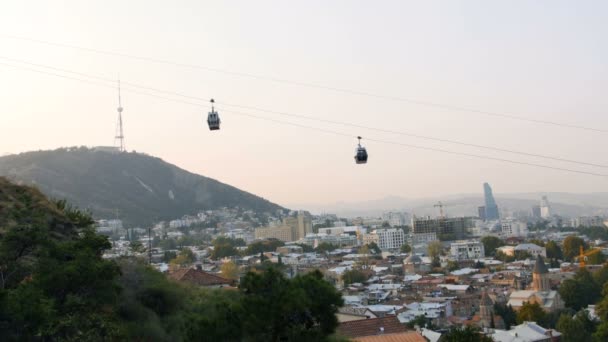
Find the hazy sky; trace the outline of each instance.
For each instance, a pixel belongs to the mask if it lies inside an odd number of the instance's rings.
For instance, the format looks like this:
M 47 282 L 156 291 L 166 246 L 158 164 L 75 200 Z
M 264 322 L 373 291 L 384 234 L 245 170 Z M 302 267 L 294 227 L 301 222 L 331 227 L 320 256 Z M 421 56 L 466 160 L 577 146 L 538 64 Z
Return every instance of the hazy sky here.
M 227 103 L 320 117 L 364 125 L 608 165 L 606 134 L 531 123 L 243 77 L 208 71 L 153 63 L 10 39 L 1 35 L 18 36 L 302 82 L 553 121 L 608 130 L 608 20 L 608 1 L 179 1 L 2 1 L 0 5 L 0 57 L 17 59 L 113 79 L 119 74 L 122 80 Z M 357 135 L 385 140 L 608 174 L 608 169 L 569 164 L 293 118 L 249 110 L 242 112 L 344 132 L 352 138 L 238 116 L 219 105 L 223 129 L 211 133 L 206 126 L 207 102 L 198 107 L 131 93 L 125 89 L 123 96 L 126 148 L 160 157 L 187 170 L 209 176 L 285 205 L 374 199 L 390 195 L 424 197 L 460 192 L 482 192 L 482 182 L 490 182 L 495 192 L 554 191 L 579 192 L 608 191 L 608 179 L 364 141 L 370 155 L 368 165 L 355 165 L 353 158 Z M 116 119 L 117 93 L 112 89 L 0 65 L 0 154 L 78 145 L 112 145 Z

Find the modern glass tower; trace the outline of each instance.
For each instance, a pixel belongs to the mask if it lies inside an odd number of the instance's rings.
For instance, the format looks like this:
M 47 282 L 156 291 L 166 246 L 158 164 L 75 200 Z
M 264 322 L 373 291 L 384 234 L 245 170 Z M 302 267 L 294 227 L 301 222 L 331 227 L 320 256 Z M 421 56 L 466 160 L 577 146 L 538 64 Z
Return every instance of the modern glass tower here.
M 484 183 L 485 210 L 485 220 L 491 221 L 492 220 L 498 220 L 499 218 L 498 208 L 492 193 L 492 189 L 488 183 Z

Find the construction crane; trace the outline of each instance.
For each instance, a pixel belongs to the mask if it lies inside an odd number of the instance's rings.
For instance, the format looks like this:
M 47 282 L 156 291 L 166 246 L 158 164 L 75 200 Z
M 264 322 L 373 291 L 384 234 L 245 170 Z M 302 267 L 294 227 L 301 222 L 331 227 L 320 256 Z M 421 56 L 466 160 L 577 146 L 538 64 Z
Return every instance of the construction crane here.
M 448 205 L 444 205 L 440 200 L 438 203 L 433 206 L 436 208 L 438 207 L 440 212 L 440 218 L 445 218 L 445 216 L 443 208 L 447 206 Z
M 602 250 L 595 248 L 591 249 L 586 252 L 584 250 L 583 246 L 579 246 L 579 254 L 578 258 L 579 266 L 580 268 L 584 268 L 586 265 L 586 261 L 588 261 L 589 257 L 596 254 L 600 252 Z

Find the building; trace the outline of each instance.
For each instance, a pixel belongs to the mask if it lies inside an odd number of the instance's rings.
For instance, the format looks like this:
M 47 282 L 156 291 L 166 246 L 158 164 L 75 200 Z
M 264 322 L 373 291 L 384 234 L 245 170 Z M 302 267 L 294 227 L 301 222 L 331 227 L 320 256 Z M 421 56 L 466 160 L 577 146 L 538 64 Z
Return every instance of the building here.
M 560 340 L 561 335 L 562 334 L 552 329 L 546 329 L 538 325 L 534 322 L 525 322 L 510 329 L 509 331 L 496 329 L 490 336 L 495 342 L 551 342 Z
M 518 310 L 526 303 L 538 303 L 545 311 L 550 312 L 564 308 L 564 304 L 558 292 L 551 290 L 550 286 L 549 273 L 542 257 L 538 254 L 533 272 L 532 288 L 529 290 L 513 291 L 509 298 L 508 305 L 512 306 L 514 310 Z
M 310 214 L 303 212 L 298 212 L 296 216 L 291 216 L 283 219 L 282 225 L 259 228 L 255 229 L 255 239 L 261 239 L 274 238 L 286 242 L 296 241 L 301 239 L 312 233 L 312 220 Z
M 364 243 L 376 242 L 380 249 L 384 250 L 388 250 L 399 249 L 405 242 L 405 234 L 403 230 L 398 228 L 391 228 L 387 229 L 375 229 L 372 233 L 364 235 Z
M 406 213 L 400 212 L 386 212 L 382 214 L 382 220 L 386 222 L 392 227 L 402 226 L 406 225 L 409 220 L 408 221 L 408 216 Z
M 424 244 L 428 244 L 430 242 L 437 240 L 437 236 L 436 233 L 421 233 L 419 234 L 412 234 L 411 237 L 412 241 L 412 245 Z
M 552 213 L 550 205 L 547 196 L 542 196 L 542 198 L 540 202 L 540 217 L 544 219 L 549 219 L 552 215 Z
M 473 227 L 473 222 L 472 218 L 468 217 L 447 218 L 443 217 L 437 218 L 429 218 L 431 217 L 419 218 L 414 216 L 412 220 L 412 232 L 415 234 L 424 234 L 435 233 L 441 240 L 441 236 L 453 238 L 462 238 L 467 230 L 468 229 Z
M 451 243 L 450 248 L 452 258 L 453 256 L 457 261 L 466 260 L 471 260 L 483 258 L 485 257 L 484 245 L 479 241 L 460 241 Z
M 486 221 L 485 206 L 481 206 L 479 207 L 478 208 L 478 216 L 480 220 L 485 221 Z
M 493 196 L 492 190 L 488 182 L 483 184 L 484 189 L 485 211 L 485 220 L 490 221 L 499 220 L 499 213 L 497 205 Z
M 537 205 L 533 206 L 532 207 L 532 218 L 536 219 L 540 219 L 541 217 L 541 207 Z
M 582 216 L 576 218 L 571 221 L 571 225 L 574 227 L 604 227 L 604 223 L 605 219 L 603 217 L 597 216 Z
M 506 237 L 527 237 L 528 233 L 527 223 L 525 222 L 510 220 L 502 220 L 501 223 L 501 227 L 502 235 Z
M 515 247 L 514 250 L 515 253 L 520 252 L 526 252 L 533 256 L 534 257 L 539 256 L 546 257 L 546 249 L 545 247 L 541 247 L 535 244 L 529 243 L 523 243 L 525 244 L 520 244 Z
M 413 254 L 409 256 L 403 261 L 404 267 L 404 272 L 407 273 L 412 274 L 416 274 L 422 271 L 423 263 L 421 258 L 418 256 L 414 254 Z
M 278 226 L 276 227 L 269 227 L 259 228 L 255 229 L 255 239 L 268 239 L 272 238 L 287 242 L 295 241 L 292 227 L 284 226 Z

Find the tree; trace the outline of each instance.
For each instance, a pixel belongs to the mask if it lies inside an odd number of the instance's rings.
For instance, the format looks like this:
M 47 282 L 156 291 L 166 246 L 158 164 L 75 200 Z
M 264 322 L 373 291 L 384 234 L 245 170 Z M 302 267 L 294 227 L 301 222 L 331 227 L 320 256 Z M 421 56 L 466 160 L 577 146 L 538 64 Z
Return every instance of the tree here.
M 564 239 L 563 244 L 563 254 L 565 259 L 571 261 L 573 260 L 573 258 L 579 255 L 579 249 L 581 246 L 585 248 L 584 240 L 576 236 L 569 236 Z
M 564 300 L 565 306 L 575 310 L 579 310 L 590 304 L 596 303 L 600 298 L 600 288 L 596 283 L 591 273 L 584 268 L 580 268 L 573 278 L 563 281 L 559 288 L 559 293 L 563 300 Z
M 451 272 L 452 271 L 459 269 L 460 266 L 459 265 L 457 262 L 450 260 L 447 263 L 447 270 Z
M 369 277 L 367 274 L 361 271 L 356 269 L 351 269 L 353 270 L 349 270 L 345 271 L 342 275 L 342 278 L 344 282 L 344 286 L 347 286 L 353 283 L 362 283 L 366 281 Z
M 545 244 L 547 258 L 554 259 L 558 259 L 558 260 L 563 258 L 563 254 L 561 249 L 558 244 L 555 241 L 551 240 Z
M 332 251 L 338 248 L 337 247 L 337 246 L 333 244 L 326 242 L 321 242 L 316 248 L 315 250 L 319 253 L 323 253 Z
M 428 244 L 427 249 L 429 256 L 433 259 L 438 257 L 442 252 L 442 246 L 441 242 L 436 240 L 437 241 L 433 241 Z
M 497 315 L 501 316 L 505 324 L 506 329 L 509 330 L 511 326 L 513 326 L 517 323 L 516 313 L 513 309 L 511 305 L 508 305 L 496 303 L 494 305 L 494 311 Z
M 213 242 L 213 251 L 210 258 L 216 259 L 220 259 L 222 258 L 234 256 L 239 254 L 236 247 L 243 244 L 245 240 L 239 239 L 234 239 L 223 237 L 218 237 Z
M 542 308 L 538 303 L 533 303 L 525 302 L 517 313 L 516 319 L 518 324 L 525 322 L 523 321 L 542 322 L 545 318 L 546 314 Z
M 484 250 L 486 255 L 489 256 L 494 256 L 497 248 L 505 245 L 504 241 L 497 237 L 488 235 L 481 238 L 481 241 L 484 246 Z
M 608 264 L 603 266 L 600 270 L 596 271 L 593 275 L 595 281 L 597 285 L 603 288 L 606 283 L 608 283 Z
M 372 254 L 378 255 L 381 254 L 381 249 L 379 247 L 375 242 L 372 242 L 368 244 L 369 250 L 370 250 Z
M 411 246 L 410 246 L 406 243 L 401 246 L 400 251 L 402 253 L 410 253 L 412 249 L 411 250 Z
M 492 338 L 486 335 L 483 335 L 477 327 L 467 326 L 463 328 L 453 328 L 449 331 L 441 336 L 439 340 L 441 342 L 493 342 Z
M 177 256 L 177 257 L 170 261 L 171 264 L 177 266 L 186 266 L 192 264 L 195 260 L 196 262 L 196 257 L 192 251 L 191 249 L 184 247 L 180 252 Z
M 301 340 L 305 341 L 322 340 L 333 333 L 338 324 L 336 316 L 337 310 L 343 303 L 341 295 L 334 287 L 323 279 L 323 275 L 318 270 L 304 275 L 298 275 L 292 280 L 286 279 L 281 273 L 272 268 L 261 274 L 249 273 L 243 278 L 239 287 L 243 295 L 243 312 L 242 323 L 244 336 L 253 336 L 258 341 Z
M 221 271 L 222 277 L 229 279 L 236 280 L 239 278 L 239 268 L 234 262 L 230 261 L 223 264 L 222 265 L 220 269 Z
M 145 248 L 142 243 L 138 240 L 137 240 L 129 243 L 129 247 L 132 252 L 137 253 L 143 253 L 145 250 Z
M 589 318 L 587 313 L 583 310 L 582 310 L 573 317 L 567 314 L 562 314 L 557 322 L 556 329 L 562 334 L 560 342 L 568 342 L 591 341 L 595 329 L 595 325 Z
M 246 251 L 246 255 L 254 255 L 258 254 L 262 252 L 276 252 L 277 248 L 285 245 L 284 242 L 277 239 L 266 239 L 268 240 L 256 241 L 249 245 Z

